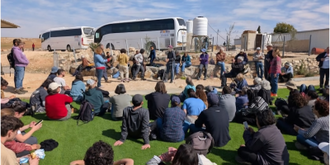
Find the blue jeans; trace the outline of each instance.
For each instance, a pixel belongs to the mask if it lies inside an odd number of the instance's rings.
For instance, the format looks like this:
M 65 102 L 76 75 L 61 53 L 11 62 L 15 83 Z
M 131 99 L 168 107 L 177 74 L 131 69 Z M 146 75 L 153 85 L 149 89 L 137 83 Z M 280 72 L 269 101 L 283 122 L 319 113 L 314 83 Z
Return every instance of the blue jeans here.
M 108 81 L 107 71 L 106 67 L 103 72 L 103 76 L 106 82 L 107 81 Z
M 186 67 L 190 67 L 191 66 L 191 62 L 184 62 L 182 63 L 181 72 L 184 72 Z
M 277 94 L 278 86 L 278 82 L 279 74 L 276 74 L 276 77 L 274 77 L 274 74 L 271 74 L 271 91 L 273 94 Z
M 306 146 L 306 147 L 310 146 L 313 147 L 317 147 L 319 143 L 314 137 L 308 139 L 306 138 L 302 135 L 298 134 L 297 137 L 297 141 L 302 144 Z
M 185 135 L 187 133 L 190 127 L 191 123 L 187 121 L 184 121 L 183 127 L 184 133 Z
M 105 71 L 102 69 L 96 69 L 96 74 L 98 82 L 97 83 L 97 87 L 100 87 L 101 85 L 101 80 L 104 74 L 103 72 Z
M 221 70 L 220 75 L 221 77 L 225 71 L 225 63 L 223 62 L 218 62 L 217 65 L 220 66 Z
M 175 63 L 173 62 L 168 62 L 166 65 L 166 79 L 167 81 L 167 76 L 171 69 L 171 81 L 175 80 L 174 79 L 174 67 Z
M 23 87 L 22 85 L 24 77 L 25 71 L 25 67 L 21 66 L 15 66 L 15 73 L 14 77 L 15 87 L 17 89 L 19 89 Z
M 155 58 L 152 57 L 150 60 L 150 65 L 152 65 Z
M 255 65 L 256 65 L 256 71 L 259 78 L 263 78 L 264 71 L 264 67 L 262 62 L 258 61 L 257 61 Z
M 175 74 L 179 74 L 180 68 L 180 63 L 175 63 Z

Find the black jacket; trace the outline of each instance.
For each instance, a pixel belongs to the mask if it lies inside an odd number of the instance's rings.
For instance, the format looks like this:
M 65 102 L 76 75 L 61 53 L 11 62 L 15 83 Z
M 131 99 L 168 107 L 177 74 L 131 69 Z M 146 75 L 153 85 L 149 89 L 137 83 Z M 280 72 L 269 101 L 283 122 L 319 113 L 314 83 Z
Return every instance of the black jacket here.
M 294 124 L 302 128 L 309 128 L 312 124 L 312 123 L 315 119 L 315 117 L 310 106 L 307 105 L 303 107 L 298 109 L 299 108 L 292 107 L 294 108 L 290 108 L 290 111 L 288 115 L 285 119 L 286 122 L 292 124 L 290 125 L 294 125 Z
M 128 107 L 123 110 L 123 114 L 121 137 L 120 141 L 124 142 L 126 139 L 128 135 L 135 138 L 139 138 L 142 137 L 144 141 L 145 144 L 149 144 L 149 135 L 150 131 L 149 124 L 149 111 L 143 108 L 140 108 L 134 111 L 132 107 Z
M 318 67 L 319 66 L 320 69 L 322 67 L 323 63 L 323 61 L 321 61 L 322 57 L 323 59 L 326 54 L 326 52 L 324 52 L 320 54 L 316 57 L 316 59 L 319 63 Z
M 219 106 L 212 106 L 206 110 L 202 111 L 198 118 L 195 122 L 195 126 L 198 127 L 202 127 L 204 123 L 206 127 L 206 131 L 210 133 L 212 136 L 214 140 L 216 148 L 217 147 L 221 147 L 226 145 L 231 139 L 230 135 L 229 134 L 229 119 L 228 112 L 223 109 L 221 111 Z
M 268 51 L 265 57 L 264 61 L 264 65 L 267 66 L 268 69 L 270 66 L 270 62 L 272 61 L 273 57 L 272 55 L 273 51 L 274 50 L 269 50 L 271 51 Z M 268 58 L 269 60 L 270 61 L 267 60 Z
M 150 118 L 150 119 L 155 120 L 158 118 L 163 118 L 164 112 L 167 107 L 168 109 L 168 107 L 170 100 L 170 95 L 166 94 L 163 94 L 159 92 L 154 92 L 145 96 L 145 100 L 146 99 L 148 103 L 148 107 Z
M 234 62 L 236 63 L 232 63 L 232 71 L 230 71 L 236 74 L 234 75 L 240 74 L 238 73 L 243 73 L 244 71 L 244 64 L 242 63 L 238 63 Z

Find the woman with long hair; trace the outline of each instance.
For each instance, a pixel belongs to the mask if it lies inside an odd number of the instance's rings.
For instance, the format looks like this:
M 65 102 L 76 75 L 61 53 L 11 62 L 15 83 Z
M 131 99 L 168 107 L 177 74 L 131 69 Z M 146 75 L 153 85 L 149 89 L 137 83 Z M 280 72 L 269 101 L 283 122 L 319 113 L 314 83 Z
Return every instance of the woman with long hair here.
M 274 49 L 272 54 L 273 56 L 273 58 L 271 62 L 270 63 L 270 71 L 269 69 L 271 80 L 271 96 L 273 97 L 277 97 L 278 83 L 279 74 L 281 73 L 281 60 L 280 55 L 281 57 L 280 51 L 277 47 L 276 49 Z
M 200 84 L 196 86 L 196 93 L 197 97 L 203 101 L 206 106 L 207 108 L 208 106 L 208 102 L 206 93 L 204 91 L 204 86 Z
M 83 81 L 83 76 L 81 74 L 77 74 L 75 77 L 75 79 L 72 83 L 72 87 L 70 92 L 70 96 L 72 97 L 74 101 L 79 103 L 80 101 L 81 103 L 83 99 L 83 95 L 86 89 L 86 87 Z
M 151 120 L 155 120 L 158 118 L 162 118 L 164 114 L 165 109 L 169 107 L 168 106 L 170 101 L 170 95 L 167 94 L 165 83 L 162 81 L 158 81 L 155 87 L 155 92 L 153 92 L 145 96 L 146 101 L 147 99 L 149 113 L 150 117 Z
M 187 76 L 189 77 L 186 77 L 186 81 L 185 81 L 187 85 L 186 86 L 184 90 L 180 95 L 180 99 L 182 103 L 186 98 L 190 97 L 188 95 L 188 89 L 194 89 L 192 90 L 196 91 L 196 87 L 195 87 L 191 77 Z
M 124 108 L 125 108 L 131 105 L 132 96 L 126 93 L 126 90 L 124 84 L 118 84 L 115 90 L 116 95 L 110 98 L 110 102 L 112 105 L 111 111 L 111 115 L 113 120 L 122 120 L 123 112 Z
M 109 57 L 106 59 L 105 60 L 102 56 L 103 52 L 103 50 L 101 46 L 98 46 L 94 51 L 94 61 L 96 69 L 97 83 L 97 87 L 101 87 L 101 78 L 103 77 L 105 69 L 106 69 L 106 63 L 110 62 L 110 57 Z

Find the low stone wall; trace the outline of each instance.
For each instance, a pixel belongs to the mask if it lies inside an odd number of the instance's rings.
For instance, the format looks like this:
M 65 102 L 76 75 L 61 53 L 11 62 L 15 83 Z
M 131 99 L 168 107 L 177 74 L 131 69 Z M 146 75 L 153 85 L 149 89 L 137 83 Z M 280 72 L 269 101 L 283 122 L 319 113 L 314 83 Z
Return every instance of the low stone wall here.
M 318 74 L 319 72 L 318 62 L 316 61 L 316 57 L 314 56 L 310 56 L 312 57 L 307 56 L 307 57 L 299 59 L 285 59 L 287 58 L 282 59 L 282 65 L 283 67 L 286 62 L 290 62 L 292 65 L 294 69 L 295 73 L 297 73 L 298 72 L 300 67 L 304 67 L 302 68 L 306 71 L 306 75 L 308 73 Z

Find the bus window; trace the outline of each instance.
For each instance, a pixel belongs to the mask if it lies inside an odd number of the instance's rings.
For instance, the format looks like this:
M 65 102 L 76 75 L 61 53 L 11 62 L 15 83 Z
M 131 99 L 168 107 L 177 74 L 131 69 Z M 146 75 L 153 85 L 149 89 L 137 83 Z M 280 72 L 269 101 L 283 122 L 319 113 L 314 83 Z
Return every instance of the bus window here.
M 186 26 L 185 21 L 182 19 L 177 19 L 179 23 L 180 26 Z
M 91 28 L 83 28 L 83 31 L 85 35 L 89 36 L 93 35 L 93 29 Z

